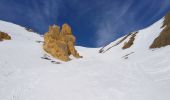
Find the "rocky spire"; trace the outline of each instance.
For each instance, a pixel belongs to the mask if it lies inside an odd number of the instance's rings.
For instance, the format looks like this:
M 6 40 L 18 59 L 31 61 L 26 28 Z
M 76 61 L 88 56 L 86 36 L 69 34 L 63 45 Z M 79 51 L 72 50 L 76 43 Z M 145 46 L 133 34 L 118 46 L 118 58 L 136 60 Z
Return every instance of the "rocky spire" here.
M 60 27 L 56 25 L 50 26 L 49 28 L 49 32 L 45 33 L 44 38 L 44 43 L 43 47 L 46 52 L 50 54 L 54 57 L 59 59 L 63 61 L 68 61 L 70 60 L 69 56 L 72 55 L 77 58 L 81 58 L 83 56 L 80 56 L 77 52 L 77 51 L 74 46 L 76 39 L 74 35 L 73 36 L 71 28 L 68 24 L 64 24 L 62 27 L 61 31 L 60 32 Z

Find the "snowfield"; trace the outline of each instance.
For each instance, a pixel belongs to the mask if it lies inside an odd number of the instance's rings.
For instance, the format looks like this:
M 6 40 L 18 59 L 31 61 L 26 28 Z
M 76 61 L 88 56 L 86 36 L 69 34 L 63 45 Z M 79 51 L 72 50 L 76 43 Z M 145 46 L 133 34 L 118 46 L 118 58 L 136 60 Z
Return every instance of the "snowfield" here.
M 49 60 L 41 58 L 46 54 L 43 50 L 42 45 L 43 37 L 35 33 L 26 31 L 23 27 L 11 23 L 0 21 L 0 31 L 7 32 L 12 38 L 12 40 L 0 42 L 0 100 L 170 100 L 170 46 L 165 47 L 158 49 L 150 50 L 149 47 L 155 38 L 158 36 L 162 29 L 161 28 L 163 19 L 162 19 L 149 27 L 140 31 L 135 38 L 134 45 L 130 48 L 126 50 L 122 50 L 123 43 L 119 44 L 119 45 L 112 48 L 106 52 L 102 54 L 98 53 L 100 48 L 94 48 L 76 47 L 77 49 L 84 58 L 82 59 L 77 59 L 73 58 L 73 60 L 69 62 L 65 63 L 60 61 L 53 58 L 48 55 Z M 105 50 L 116 43 L 116 41 L 108 45 L 103 49 Z M 124 41 L 128 41 L 129 37 L 128 39 Z

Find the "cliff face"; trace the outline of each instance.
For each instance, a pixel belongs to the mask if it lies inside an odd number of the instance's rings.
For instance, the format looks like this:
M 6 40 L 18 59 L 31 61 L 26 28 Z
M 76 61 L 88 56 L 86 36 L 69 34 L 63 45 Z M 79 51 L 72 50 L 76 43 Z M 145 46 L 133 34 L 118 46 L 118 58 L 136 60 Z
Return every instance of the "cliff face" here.
M 162 28 L 164 28 L 160 34 L 154 41 L 150 47 L 151 48 L 158 48 L 163 47 L 169 45 L 170 45 L 170 13 L 169 13 L 165 16 L 165 20 L 164 20 Z
M 76 39 L 74 35 L 73 36 L 71 28 L 68 24 L 64 24 L 61 29 L 60 31 L 60 27 L 56 25 L 52 26 L 49 27 L 49 32 L 45 33 L 44 38 L 44 43 L 43 47 L 46 52 L 50 54 L 54 57 L 63 61 L 67 61 L 72 60 L 68 57 L 71 55 L 72 55 L 77 58 L 81 58 L 83 56 L 80 56 L 77 52 L 77 51 L 74 46 L 76 41 Z
M 0 32 L 0 41 L 7 40 L 11 40 L 11 35 L 10 37 L 7 33 L 3 32 Z

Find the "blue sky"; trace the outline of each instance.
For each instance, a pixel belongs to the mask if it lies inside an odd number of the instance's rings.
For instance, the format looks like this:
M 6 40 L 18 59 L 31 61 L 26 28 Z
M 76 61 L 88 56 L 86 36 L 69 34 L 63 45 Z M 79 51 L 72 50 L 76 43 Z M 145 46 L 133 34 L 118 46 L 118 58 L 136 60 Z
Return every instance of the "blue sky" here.
M 64 23 L 68 23 L 72 26 L 74 34 L 77 38 L 77 45 L 89 47 L 97 47 L 105 45 L 121 36 L 125 35 L 129 32 L 134 31 L 141 29 L 150 25 L 162 17 L 168 12 L 170 11 L 170 0 L 0 0 L 0 20 L 12 22 L 26 27 L 31 28 L 41 34 L 45 33 L 48 29 L 48 26 L 55 24 L 61 25 Z

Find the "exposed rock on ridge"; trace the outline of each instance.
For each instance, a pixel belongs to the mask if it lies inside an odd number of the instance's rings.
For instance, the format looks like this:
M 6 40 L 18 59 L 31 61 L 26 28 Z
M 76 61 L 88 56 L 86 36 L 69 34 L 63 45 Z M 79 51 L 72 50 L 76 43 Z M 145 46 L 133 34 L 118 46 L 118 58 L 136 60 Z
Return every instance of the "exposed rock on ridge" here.
M 135 39 L 135 37 L 138 32 L 134 32 L 136 33 L 132 34 L 129 41 L 124 43 L 124 47 L 123 45 L 122 49 L 126 49 L 130 48 L 133 44 Z
M 120 44 L 129 37 L 132 33 L 127 34 L 124 38 L 123 38 L 117 42 L 117 43 L 110 47 L 106 50 L 105 51 L 103 50 L 107 45 L 100 49 L 99 52 L 100 53 L 104 53 L 111 49 L 112 48 Z
M 74 46 L 76 41 L 76 39 L 74 35 L 73 36 L 71 28 L 68 24 L 64 24 L 61 29 L 61 30 L 60 32 L 60 27 L 56 25 L 52 26 L 49 27 L 49 32 L 45 33 L 44 38 L 44 43 L 43 47 L 46 52 L 50 54 L 54 57 L 59 59 L 63 61 L 67 61 L 72 60 L 68 57 L 71 55 L 72 55 L 77 58 L 81 58 L 83 57 L 79 55 L 76 50 Z
M 11 35 L 10 37 L 7 33 L 3 32 L 0 32 L 0 41 L 7 40 L 11 40 Z
M 165 20 L 164 20 L 162 28 L 164 28 L 160 34 L 154 41 L 150 47 L 151 48 L 158 48 L 163 47 L 169 45 L 170 45 L 170 13 L 169 13 L 165 16 Z

